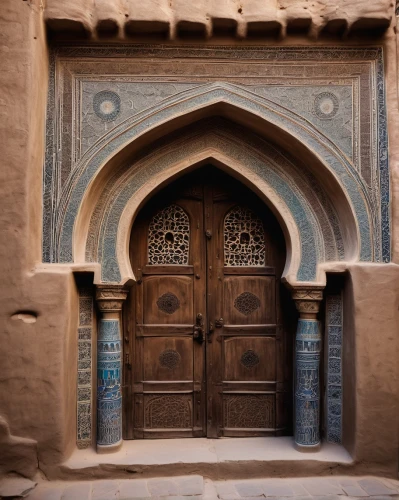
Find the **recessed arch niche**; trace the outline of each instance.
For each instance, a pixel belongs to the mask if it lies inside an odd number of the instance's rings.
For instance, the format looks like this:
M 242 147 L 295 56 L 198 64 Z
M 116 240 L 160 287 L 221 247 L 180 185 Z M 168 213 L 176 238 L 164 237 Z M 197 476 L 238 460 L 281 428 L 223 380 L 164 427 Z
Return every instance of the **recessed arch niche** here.
M 183 129 L 179 129 L 153 142 L 128 161 L 118 166 L 113 164 L 93 181 L 82 205 L 75 228 L 74 253 L 78 261 L 97 262 L 101 264 L 102 282 L 125 283 L 134 279 L 128 257 L 128 243 L 130 231 L 137 211 L 151 194 L 171 180 L 205 163 L 211 163 L 235 177 L 252 189 L 274 212 L 284 232 L 288 252 L 284 276 L 289 282 L 324 282 L 324 274 L 320 267 L 321 263 L 355 259 L 359 254 L 358 228 L 350 203 L 339 185 L 334 186 L 335 196 L 341 199 L 339 211 L 335 208 L 327 190 L 306 164 L 245 128 L 228 120 L 216 117 L 204 119 Z M 340 212 L 345 208 L 345 223 L 342 225 Z

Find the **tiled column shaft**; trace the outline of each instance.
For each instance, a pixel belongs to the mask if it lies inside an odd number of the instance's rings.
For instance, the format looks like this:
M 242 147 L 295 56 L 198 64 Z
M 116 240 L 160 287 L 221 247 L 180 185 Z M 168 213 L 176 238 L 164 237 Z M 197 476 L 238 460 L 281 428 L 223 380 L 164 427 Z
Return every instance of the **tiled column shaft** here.
M 99 324 L 97 346 L 97 452 L 106 453 L 117 451 L 122 443 L 122 395 L 121 391 L 122 371 L 122 353 L 121 314 L 122 306 L 127 294 L 126 290 L 119 286 L 97 286 L 96 297 L 101 316 Z
M 296 446 L 301 451 L 313 451 L 319 448 L 320 442 L 320 357 L 322 340 L 320 326 L 317 315 L 322 297 L 322 288 L 294 288 L 293 297 L 300 315 L 298 322 L 296 335 L 295 380 L 295 412 L 294 433 Z

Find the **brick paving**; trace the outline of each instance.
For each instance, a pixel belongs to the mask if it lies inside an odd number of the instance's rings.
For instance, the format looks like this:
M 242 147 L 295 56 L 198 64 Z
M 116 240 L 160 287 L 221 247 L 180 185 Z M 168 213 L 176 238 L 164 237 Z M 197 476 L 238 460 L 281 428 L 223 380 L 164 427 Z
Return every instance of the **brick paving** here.
M 189 476 L 145 479 L 107 480 L 72 482 L 57 482 L 39 483 L 25 498 L 29 500 L 135 500 L 139 499 L 178 500 L 282 500 L 343 500 L 354 499 L 385 500 L 399 500 L 399 481 L 389 479 L 370 477 L 326 477 L 304 478 L 266 479 L 212 481 L 197 475 Z M 23 498 L 7 496 L 2 498 Z

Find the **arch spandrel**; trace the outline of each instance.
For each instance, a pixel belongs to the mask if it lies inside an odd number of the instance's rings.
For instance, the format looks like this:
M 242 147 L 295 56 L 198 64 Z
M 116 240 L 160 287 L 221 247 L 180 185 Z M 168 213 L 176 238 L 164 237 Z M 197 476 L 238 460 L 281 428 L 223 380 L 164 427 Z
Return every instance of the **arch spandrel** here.
M 314 176 L 325 189 L 333 203 L 339 220 L 344 221 L 340 226 L 342 240 L 346 242 L 346 260 L 373 260 L 373 230 L 368 208 L 368 196 L 361 179 L 348 160 L 332 143 L 304 119 L 266 99 L 229 84 L 209 84 L 180 94 L 131 119 L 117 127 L 95 145 L 82 159 L 71 180 L 68 195 L 61 204 L 64 208 L 64 216 L 60 218 L 62 222 L 58 229 L 58 261 L 65 262 L 76 261 L 81 261 L 84 253 L 81 248 L 81 242 L 89 230 L 89 219 L 93 210 L 99 210 L 93 206 L 93 200 L 99 197 L 101 178 L 104 183 L 124 160 L 140 149 L 144 143 L 164 134 L 166 126 L 171 130 L 176 129 L 184 123 L 192 122 L 205 114 L 221 114 L 227 116 L 234 114 L 234 122 L 241 122 L 258 131 L 262 130 L 276 141 L 278 130 L 280 143 L 290 144 L 296 155 L 302 154 Z M 304 252 L 303 244 L 297 246 L 304 254 L 295 279 L 305 282 L 318 280 L 313 262 L 325 262 L 325 253 L 329 251 L 329 245 L 313 244 L 303 233 L 300 239 L 308 241 L 308 249 Z M 313 228 L 313 240 L 323 240 L 323 225 L 317 222 L 317 216 L 304 204 L 292 201 L 296 198 L 286 193 L 291 202 L 298 206 L 288 209 L 295 214 L 304 210 L 304 214 L 297 220 L 298 230 L 302 234 L 307 220 Z M 115 237 L 109 239 L 105 236 L 105 242 L 96 257 L 100 263 L 114 272 L 107 274 L 103 269 L 103 281 L 119 282 L 122 278 L 116 253 L 111 257 L 107 251 Z M 147 166 L 145 173 L 136 173 L 137 179 L 143 177 L 142 183 L 151 183 L 151 167 Z M 112 215 L 106 213 L 107 225 L 117 227 L 120 219 L 112 220 Z M 289 184 L 289 179 L 283 179 L 280 190 Z M 258 171 L 262 172 L 262 167 L 257 166 Z M 126 276 L 131 279 L 129 272 Z
M 190 90 L 173 97 L 127 121 L 112 131 L 94 146 L 82 159 L 70 181 L 71 189 L 67 190 L 68 195 L 60 204 L 65 208 L 58 230 L 58 261 L 70 263 L 73 259 L 72 244 L 74 224 L 84 196 L 89 185 L 97 175 L 101 175 L 102 170 L 117 160 L 121 161 L 136 148 L 140 146 L 145 137 L 150 140 L 163 131 L 163 127 L 174 128 L 193 121 L 207 114 L 234 115 L 234 121 L 241 120 L 257 130 L 262 131 L 283 143 L 290 143 L 292 149 L 303 155 L 323 178 L 323 185 L 329 186 L 329 191 L 341 219 L 345 219 L 346 215 L 342 210 L 342 201 L 350 199 L 351 209 L 358 223 L 359 259 L 366 261 L 373 260 L 373 231 L 369 215 L 367 193 L 360 178 L 349 162 L 328 139 L 304 119 L 277 104 L 230 84 L 213 83 Z M 354 238 L 343 226 L 347 239 Z

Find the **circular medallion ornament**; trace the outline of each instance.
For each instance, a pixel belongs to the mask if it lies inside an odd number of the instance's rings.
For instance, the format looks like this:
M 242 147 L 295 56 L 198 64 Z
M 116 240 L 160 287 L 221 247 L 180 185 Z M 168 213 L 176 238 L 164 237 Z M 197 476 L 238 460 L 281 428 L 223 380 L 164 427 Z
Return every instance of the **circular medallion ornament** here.
M 98 117 L 104 121 L 113 121 L 119 115 L 121 103 L 120 98 L 115 92 L 109 91 L 102 91 L 95 94 L 93 101 L 93 107 L 94 111 Z
M 257 354 L 254 350 L 251 349 L 246 351 L 242 354 L 241 359 L 240 361 L 243 366 L 249 369 L 253 368 L 254 367 L 259 364 L 260 360 L 258 355 Z
M 234 303 L 234 307 L 242 314 L 247 316 L 257 310 L 261 305 L 260 299 L 254 294 L 246 291 L 242 293 L 235 299 Z
M 314 104 L 314 112 L 318 118 L 323 119 L 331 119 L 337 114 L 339 106 L 339 101 L 335 94 L 328 92 L 322 92 L 315 97 Z
M 171 292 L 168 292 L 159 297 L 156 303 L 159 309 L 165 313 L 170 315 L 177 311 L 180 307 L 180 302 L 177 296 Z
M 172 349 L 165 349 L 159 356 L 159 361 L 161 365 L 171 370 L 175 369 L 179 364 L 180 364 L 181 358 L 180 354 L 176 351 Z

